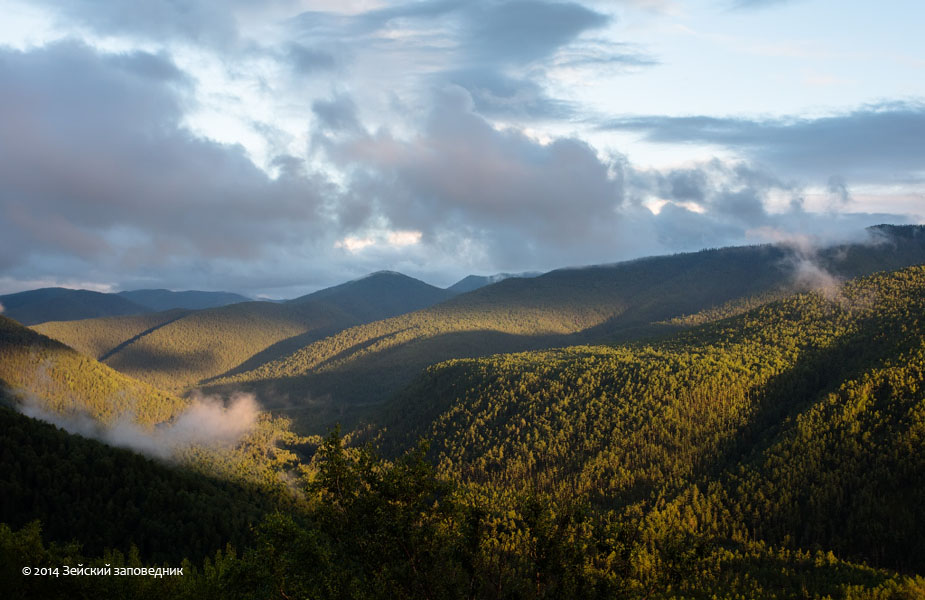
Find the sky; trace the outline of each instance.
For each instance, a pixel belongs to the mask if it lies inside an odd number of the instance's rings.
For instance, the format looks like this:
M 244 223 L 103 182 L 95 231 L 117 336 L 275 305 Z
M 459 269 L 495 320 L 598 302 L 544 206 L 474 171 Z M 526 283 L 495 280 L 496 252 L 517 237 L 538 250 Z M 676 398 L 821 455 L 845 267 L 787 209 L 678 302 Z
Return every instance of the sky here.
M 107 291 L 146 288 L 229 290 L 255 297 L 289 298 L 382 269 L 395 270 L 443 287 L 469 274 L 535 271 L 731 245 L 762 243 L 797 234 L 823 241 L 849 239 L 871 224 L 925 222 L 925 36 L 925 2 L 901 0 L 878 4 L 846 0 L 264 0 L 148 0 L 142 3 L 92 0 L 0 0 L 0 278 L 0 294 L 55 285 Z

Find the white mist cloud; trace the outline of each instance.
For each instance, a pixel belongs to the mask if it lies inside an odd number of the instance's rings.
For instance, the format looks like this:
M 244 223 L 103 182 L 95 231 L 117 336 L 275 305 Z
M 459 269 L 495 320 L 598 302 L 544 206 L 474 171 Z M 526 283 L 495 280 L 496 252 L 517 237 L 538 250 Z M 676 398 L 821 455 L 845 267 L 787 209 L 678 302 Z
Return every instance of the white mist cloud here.
M 819 293 L 828 300 L 834 302 L 840 302 L 844 299 L 841 292 L 842 280 L 824 269 L 815 260 L 815 256 L 797 254 L 794 261 L 795 281 L 797 287 L 811 290 Z
M 831 246 L 835 240 L 828 240 L 824 241 L 816 237 L 804 234 L 788 232 L 778 229 L 765 227 L 750 233 L 787 249 L 792 253 L 789 259 L 794 275 L 794 284 L 798 289 L 817 292 L 829 301 L 842 303 L 844 299 L 841 290 L 843 280 L 825 269 L 819 261 L 818 252 L 822 247 Z
M 63 414 L 47 411 L 36 398 L 25 398 L 18 408 L 24 415 L 53 424 L 71 433 L 98 440 L 109 445 L 124 448 L 150 456 L 165 459 L 175 459 L 180 451 L 193 447 L 233 446 L 253 429 L 261 410 L 253 394 L 234 393 L 226 405 L 219 397 L 194 397 L 189 407 L 169 422 L 160 424 L 151 429 L 141 426 L 127 413 L 111 425 L 105 425 L 83 413 Z

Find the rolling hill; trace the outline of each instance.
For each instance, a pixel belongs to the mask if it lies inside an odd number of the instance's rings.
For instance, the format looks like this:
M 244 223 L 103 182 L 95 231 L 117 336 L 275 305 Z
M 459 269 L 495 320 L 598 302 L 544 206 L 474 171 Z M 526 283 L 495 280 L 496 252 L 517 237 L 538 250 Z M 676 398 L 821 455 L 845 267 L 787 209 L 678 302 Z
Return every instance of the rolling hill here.
M 85 319 L 105 316 L 130 315 L 149 312 L 148 308 L 117 295 L 85 290 L 76 290 L 61 288 L 43 288 L 34 290 L 0 296 L 0 303 L 4 308 L 4 315 L 26 325 L 30 325 L 48 321 Z
M 687 528 L 692 534 L 764 542 L 791 549 L 824 548 L 843 558 L 908 572 L 925 572 L 925 386 L 925 266 L 851 280 L 832 301 L 816 293 L 797 295 L 648 344 L 584 346 L 447 362 L 431 367 L 392 401 L 382 418 L 382 442 L 393 454 L 412 447 L 421 436 L 431 439 L 430 458 L 447 477 L 489 490 L 533 490 L 559 500 L 583 498 L 601 510 L 616 510 L 624 520 L 635 514 L 689 513 Z
M 235 421 L 235 415 L 221 415 L 206 406 L 226 399 L 183 398 L 121 373 L 58 342 L 0 315 L 0 392 L 17 403 L 25 413 L 49 419 L 67 428 L 162 457 L 167 456 L 209 475 L 242 481 L 259 488 L 274 489 L 286 486 L 280 476 L 296 456 L 277 445 L 299 442 L 300 438 L 290 432 L 288 420 L 270 417 L 256 404 Z M 236 445 L 229 446 L 221 430 L 230 425 L 235 432 Z M 175 424 L 182 427 L 177 437 L 169 437 Z M 222 451 L 213 448 L 213 440 L 221 441 Z M 180 422 L 192 412 L 193 419 Z
M 32 326 L 32 329 L 44 335 L 63 342 L 82 353 L 98 360 L 103 360 L 121 346 L 187 314 L 189 311 L 177 310 L 118 317 L 117 316 L 83 320 L 79 322 L 67 321 L 51 321 Z
M 73 549 L 43 545 L 36 528 L 21 524 L 33 516 L 49 521 L 49 540 L 74 531 L 90 540 L 89 552 L 132 530 L 148 556 L 176 558 L 168 543 L 197 558 L 226 538 L 245 545 L 243 552 L 226 551 L 180 578 L 155 582 L 157 591 L 145 591 L 140 578 L 80 578 L 86 597 L 114 595 L 200 597 L 614 598 L 916 598 L 925 593 L 925 483 L 925 321 L 925 265 L 883 272 L 797 294 L 800 258 L 779 247 L 729 249 L 548 274 L 529 287 L 531 303 L 506 281 L 399 318 L 412 319 L 446 310 L 513 332 L 488 342 L 612 341 L 451 360 L 428 366 L 386 404 L 374 407 L 377 425 L 352 432 L 350 445 L 332 433 L 308 462 L 291 471 L 285 490 L 299 490 L 279 512 L 220 479 L 199 480 L 0 410 L 9 443 L 0 443 L 0 457 L 9 468 L 0 479 L 0 507 L 20 531 L 0 527 L 0 563 L 18 564 L 27 553 L 36 564 L 125 564 L 121 554 L 83 558 Z M 0 378 L 34 394 L 64 398 L 70 389 L 92 410 L 106 378 L 130 386 L 133 381 L 6 318 L 0 321 Z M 815 269 L 842 274 L 913 259 L 919 251 L 916 230 L 901 230 L 892 245 L 837 248 L 815 257 Z M 64 597 L 43 582 L 0 568 L 0 583 L 41 597 Z M 484 351 L 485 330 L 467 329 L 475 334 L 467 344 L 423 346 L 431 360 L 446 350 Z M 90 504 L 112 500 L 111 530 L 98 530 Z M 391 460 L 377 459 L 366 440 L 377 442 Z M 265 513 L 252 538 L 239 532 Z M 688 297 L 663 297 L 671 290 L 689 290 Z M 498 299 L 518 297 L 518 309 Z M 90 472 L 88 464 L 114 466 Z M 61 501 L 75 512 L 61 514 Z
M 4 308 L 3 314 L 25 325 L 31 325 L 55 321 L 68 321 L 117 316 L 135 315 L 177 309 L 198 309 L 221 306 L 250 300 L 242 296 L 233 293 L 191 291 L 175 292 L 167 290 L 139 290 L 114 293 L 109 293 L 61 288 L 45 288 L 0 296 L 0 303 Z
M 527 278 L 539 276 L 541 272 L 525 272 L 523 273 L 500 273 L 488 276 L 470 275 L 455 283 L 446 289 L 454 295 L 469 292 L 506 279 L 513 278 Z
M 140 423 L 151 425 L 168 420 L 188 405 L 187 401 L 135 380 L 72 349 L 64 344 L 24 327 L 11 319 L 0 316 L 0 388 L 5 388 L 10 394 L 38 401 L 45 410 L 62 413 L 78 410 L 103 423 L 111 423 L 129 411 Z
M 154 311 L 165 311 L 175 309 L 181 309 L 194 310 L 219 307 L 237 303 L 251 301 L 251 299 L 241 295 L 229 292 L 187 291 L 174 291 L 163 289 L 144 289 L 118 292 L 117 295 Z
M 218 308 L 195 311 L 171 311 L 139 316 L 38 324 L 35 329 L 100 360 L 120 371 L 164 389 L 181 392 L 216 377 L 249 369 L 290 353 L 312 342 L 352 326 L 389 317 L 430 305 L 448 297 L 448 292 L 398 273 L 382 272 L 282 303 L 260 302 L 244 302 Z
M 508 279 L 454 298 L 424 310 L 346 329 L 253 369 L 214 380 L 209 390 L 245 389 L 255 391 L 273 408 L 285 410 L 311 431 L 321 431 L 338 418 L 349 422 L 369 405 L 383 401 L 407 383 L 424 367 L 444 360 L 602 341 L 626 341 L 670 332 L 690 325 L 682 318 L 708 310 L 727 316 L 801 289 L 829 284 L 836 279 L 925 262 L 925 235 L 922 227 L 886 227 L 875 229 L 876 243 L 844 245 L 808 254 L 777 246 L 727 248 L 680 255 L 649 258 L 611 265 L 559 270 L 531 279 Z
M 374 321 L 425 308 L 452 297 L 453 293 L 399 273 L 392 271 L 379 271 L 358 279 L 312 293 L 289 301 L 294 304 L 301 304 L 317 302 L 327 303 L 335 306 L 362 322 Z

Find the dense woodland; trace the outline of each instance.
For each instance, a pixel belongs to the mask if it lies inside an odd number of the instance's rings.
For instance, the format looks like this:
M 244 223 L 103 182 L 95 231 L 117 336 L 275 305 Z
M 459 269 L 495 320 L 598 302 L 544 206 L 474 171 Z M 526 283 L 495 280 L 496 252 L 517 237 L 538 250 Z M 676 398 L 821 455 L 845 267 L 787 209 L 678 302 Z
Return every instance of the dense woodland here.
M 314 342 L 286 356 L 265 362 L 258 367 L 209 382 L 208 390 L 225 391 L 236 389 L 254 390 L 273 408 L 292 408 L 291 398 L 312 397 L 311 407 L 326 408 L 325 400 L 341 409 L 332 417 L 349 423 L 351 405 L 382 402 L 408 384 L 425 367 L 449 359 L 600 342 L 617 343 L 658 335 L 690 324 L 673 320 L 693 315 L 723 310 L 724 317 L 812 287 L 816 282 L 800 278 L 800 269 L 808 264 L 841 279 L 925 262 L 925 228 L 884 226 L 874 229 L 870 243 L 845 245 L 812 253 L 774 246 L 730 248 L 639 260 L 603 266 L 557 270 L 535 278 L 505 280 L 420 311 L 353 327 Z M 332 423 L 318 408 L 308 412 L 290 412 L 297 425 L 314 434 Z
M 824 293 L 786 288 L 786 251 L 765 247 L 705 252 L 682 257 L 673 279 L 661 259 L 496 284 L 426 310 L 337 333 L 295 353 L 314 363 L 313 383 L 329 368 L 360 379 L 422 352 L 417 374 L 402 388 L 404 372 L 379 383 L 399 390 L 387 403 L 364 406 L 367 425 L 323 439 L 298 437 L 285 419 L 268 418 L 233 450 L 193 449 L 166 465 L 75 436 L 4 409 L 0 520 L 0 586 L 22 597 L 257 598 L 925 598 L 925 265 L 858 277 Z M 0 377 L 11 396 L 34 396 L 56 411 L 83 410 L 103 422 L 130 408 L 150 424 L 168 419 L 189 401 L 146 385 L 8 320 L 0 319 Z M 822 265 L 840 264 L 844 277 L 914 260 L 923 239 L 915 228 L 900 230 L 899 241 L 822 253 L 814 258 Z M 23 577 L 19 568 L 61 565 L 185 566 L 183 577 Z M 755 271 L 754 257 L 766 255 L 768 270 L 757 272 L 746 294 L 732 282 L 712 293 L 703 272 Z M 481 356 L 495 337 L 478 338 L 485 329 L 537 344 L 533 351 Z M 473 319 L 472 339 L 434 346 L 442 327 L 466 328 Z M 505 299 L 526 283 L 529 294 L 515 311 Z M 113 511 L 107 527 L 96 526 L 101 508 Z M 687 298 L 664 298 L 669 290 L 690 289 Z M 378 371 L 350 357 L 381 361 Z M 460 354 L 430 366 L 450 350 Z M 558 339 L 584 343 L 551 347 Z
M 293 352 L 306 345 L 349 327 L 426 307 L 452 296 L 449 292 L 396 273 L 378 273 L 362 279 L 330 288 L 283 303 L 248 302 L 192 312 L 175 310 L 143 315 L 42 323 L 34 329 L 102 361 L 119 371 L 163 389 L 180 393 L 214 378 L 250 369 Z

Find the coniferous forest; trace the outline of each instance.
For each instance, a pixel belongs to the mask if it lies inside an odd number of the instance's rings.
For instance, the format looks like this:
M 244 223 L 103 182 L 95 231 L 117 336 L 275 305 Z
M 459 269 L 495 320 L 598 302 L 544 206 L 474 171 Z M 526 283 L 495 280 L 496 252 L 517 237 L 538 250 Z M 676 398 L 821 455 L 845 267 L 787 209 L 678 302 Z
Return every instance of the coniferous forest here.
M 925 320 L 925 236 L 915 227 L 891 230 L 893 244 L 841 248 L 819 258 L 839 283 L 823 288 L 793 279 L 778 246 L 725 249 L 497 283 L 453 297 L 417 296 L 402 314 L 402 283 L 392 280 L 384 315 L 360 301 L 336 300 L 342 289 L 285 305 L 252 304 L 26 326 L 0 316 L 0 432 L 0 586 L 15 598 L 779 598 L 906 599 L 925 597 Z M 127 424 L 155 440 L 167 440 L 200 400 L 192 391 L 236 382 L 265 404 L 245 434 L 226 444 L 188 443 L 166 455 L 125 444 L 111 434 Z M 95 573 L 182 567 L 183 575 L 22 575 L 22 568 L 62 570 L 65 566 Z M 175 366 L 194 353 L 211 357 L 179 371 Z M 314 401 L 307 391 L 323 384 L 328 395 Z M 219 336 L 207 354 L 199 350 L 210 336 Z M 755 277 L 732 279 L 736 271 L 751 271 Z M 250 335 L 271 322 L 264 337 Z
M 925 35 L 925 0 L 883 2 L 809 0 L 0 0 L 0 600 L 925 600 Z

